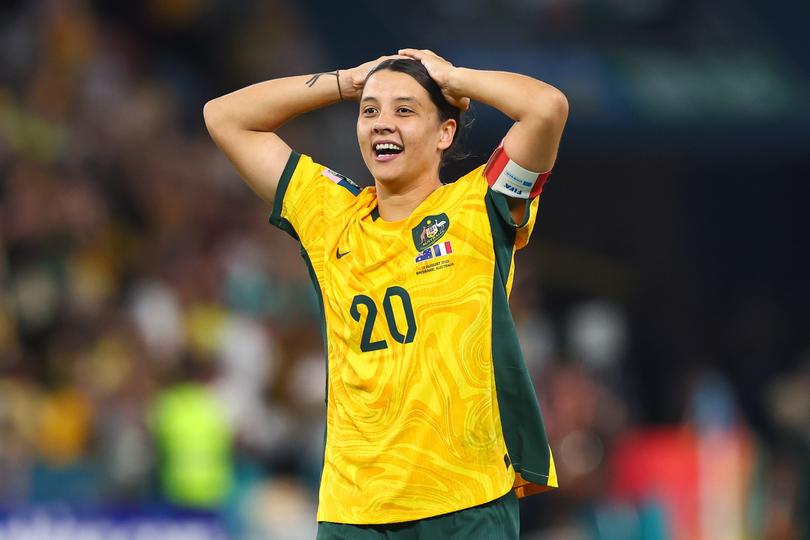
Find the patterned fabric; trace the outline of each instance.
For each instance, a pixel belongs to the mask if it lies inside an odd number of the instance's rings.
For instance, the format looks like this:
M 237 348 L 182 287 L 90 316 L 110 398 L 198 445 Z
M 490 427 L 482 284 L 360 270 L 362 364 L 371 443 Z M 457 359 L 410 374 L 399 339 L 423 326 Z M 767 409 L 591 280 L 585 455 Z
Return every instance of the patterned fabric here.
M 514 250 L 526 245 L 537 215 L 538 199 L 528 203 L 524 224 L 513 223 L 504 197 L 489 190 L 481 167 L 431 193 L 408 218 L 394 223 L 375 218 L 377 203 L 375 188 L 357 189 L 350 180 L 293 151 L 281 180 L 270 221 L 299 240 L 321 302 L 327 358 L 327 422 L 324 459 L 319 498 L 318 520 L 340 523 L 373 524 L 411 521 L 473 507 L 505 495 L 516 483 L 534 482 L 538 489 L 556 486 L 556 476 L 534 393 L 521 356 L 507 302 Z

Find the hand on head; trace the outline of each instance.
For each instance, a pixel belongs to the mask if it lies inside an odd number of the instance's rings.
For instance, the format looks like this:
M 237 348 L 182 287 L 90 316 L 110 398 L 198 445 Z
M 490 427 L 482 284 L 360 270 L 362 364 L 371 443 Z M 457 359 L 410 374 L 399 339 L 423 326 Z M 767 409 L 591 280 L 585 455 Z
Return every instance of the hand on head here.
M 450 82 L 452 71 L 456 68 L 449 62 L 429 50 L 420 50 L 407 48 L 399 50 L 399 54 L 383 56 L 371 61 L 366 62 L 355 67 L 340 71 L 339 82 L 343 99 L 359 101 L 367 76 L 372 69 L 385 60 L 394 59 L 411 59 L 419 61 L 423 64 L 431 77 L 438 85 L 448 102 L 462 111 L 468 110 L 471 100 L 465 96 L 459 95 L 451 89 Z
M 399 55 L 420 61 L 425 67 L 431 77 L 438 85 L 447 101 L 452 105 L 465 112 L 469 107 L 470 101 L 469 97 L 461 95 L 452 89 L 451 84 L 452 71 L 456 69 L 453 64 L 439 56 L 431 50 L 425 49 L 420 50 L 408 48 L 398 50 Z
M 350 69 L 340 70 L 339 79 L 339 84 L 341 84 L 341 91 L 343 99 L 359 101 L 368 74 L 372 69 L 385 60 L 394 59 L 404 59 L 409 57 L 402 55 L 389 55 L 382 56 L 374 60 L 366 62 Z

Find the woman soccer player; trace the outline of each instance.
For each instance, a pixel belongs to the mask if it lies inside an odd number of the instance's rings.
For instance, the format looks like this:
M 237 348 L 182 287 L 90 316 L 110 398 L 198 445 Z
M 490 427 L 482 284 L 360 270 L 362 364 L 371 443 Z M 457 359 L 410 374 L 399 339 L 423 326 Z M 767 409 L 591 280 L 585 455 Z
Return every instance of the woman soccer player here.
M 533 388 L 523 362 L 507 300 L 512 283 L 514 250 L 525 246 L 535 221 L 540 190 L 554 162 L 567 113 L 567 99 L 555 87 L 514 73 L 457 68 L 429 50 L 402 49 L 398 55 L 383 57 L 351 69 L 264 81 L 208 102 L 204 114 L 210 134 L 254 191 L 273 207 L 269 221 L 297 239 L 319 296 L 327 360 L 327 424 L 318 513 L 318 539 L 347 538 L 518 538 L 518 497 L 556 486 L 556 474 Z M 297 115 L 344 99 L 360 102 L 356 131 L 362 156 L 375 184 L 362 190 L 342 175 L 293 150 L 273 132 Z M 474 99 L 501 111 L 515 121 L 488 162 L 446 186 L 439 181 L 439 165 L 458 134 L 460 113 Z

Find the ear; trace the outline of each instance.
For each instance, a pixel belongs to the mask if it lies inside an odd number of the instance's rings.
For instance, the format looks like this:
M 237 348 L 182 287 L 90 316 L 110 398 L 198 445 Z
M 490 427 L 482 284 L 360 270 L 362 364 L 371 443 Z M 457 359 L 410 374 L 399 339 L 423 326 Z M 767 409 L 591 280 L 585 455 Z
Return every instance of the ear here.
M 441 124 L 437 148 L 442 151 L 447 150 L 451 145 L 458 125 L 454 119 L 447 119 Z

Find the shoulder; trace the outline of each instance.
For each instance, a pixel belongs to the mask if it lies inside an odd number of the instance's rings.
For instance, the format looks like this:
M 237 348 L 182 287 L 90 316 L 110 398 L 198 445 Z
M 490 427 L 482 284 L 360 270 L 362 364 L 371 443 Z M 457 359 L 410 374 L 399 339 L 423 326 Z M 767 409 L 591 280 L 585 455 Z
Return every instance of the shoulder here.
M 279 182 L 270 216 L 270 222 L 293 235 L 297 239 L 320 234 L 328 222 L 351 213 L 353 208 L 360 208 L 361 194 L 364 190 L 346 176 L 314 160 L 310 156 L 292 151 Z
M 295 178 L 305 181 L 310 181 L 314 179 L 321 181 L 327 181 L 324 185 L 331 184 L 342 188 L 347 192 L 354 196 L 360 195 L 361 187 L 346 176 L 314 160 L 311 156 L 293 151 L 290 156 L 281 179 L 281 184 L 286 184 Z
M 470 171 L 464 174 L 453 181 L 447 184 L 448 188 L 455 192 L 463 193 L 472 195 L 473 194 L 482 196 L 486 193 L 488 185 L 482 175 L 486 164 L 481 164 Z

